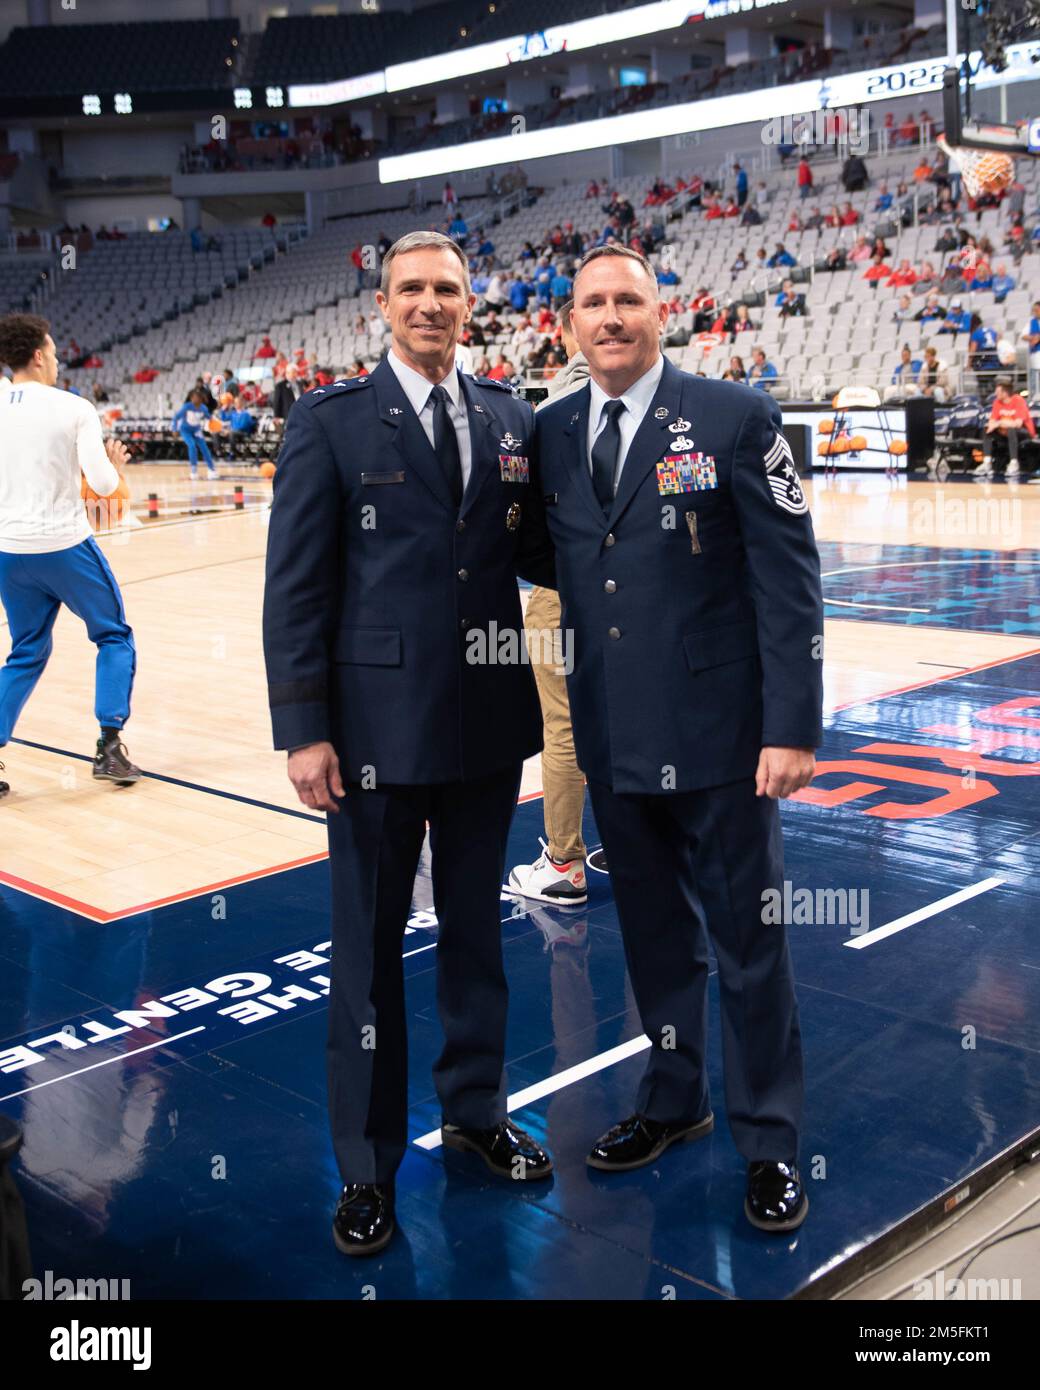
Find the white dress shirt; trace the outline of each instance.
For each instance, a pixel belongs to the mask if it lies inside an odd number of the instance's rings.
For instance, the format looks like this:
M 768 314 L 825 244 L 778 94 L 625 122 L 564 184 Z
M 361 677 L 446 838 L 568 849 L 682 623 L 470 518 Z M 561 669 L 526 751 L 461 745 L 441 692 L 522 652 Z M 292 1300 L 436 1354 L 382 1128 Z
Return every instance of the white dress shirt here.
M 664 367 L 664 355 L 659 355 L 653 366 L 636 381 L 618 398 L 612 398 L 592 379 L 587 446 L 589 469 L 592 473 L 592 450 L 596 440 L 607 423 L 602 409 L 610 399 L 619 399 L 626 405 L 618 420 L 620 439 L 618 460 L 614 482 L 616 492 L 630 445 L 655 395 Z
M 387 355 L 387 360 L 418 417 L 431 446 L 435 447 L 433 420 L 434 405 L 432 394 L 435 385 L 401 360 L 391 348 Z M 468 414 L 457 371 L 454 365 L 446 377 L 437 384 L 444 387 L 449 397 L 448 411 L 456 432 L 458 443 L 464 492 L 468 485 L 472 466 L 472 455 Z

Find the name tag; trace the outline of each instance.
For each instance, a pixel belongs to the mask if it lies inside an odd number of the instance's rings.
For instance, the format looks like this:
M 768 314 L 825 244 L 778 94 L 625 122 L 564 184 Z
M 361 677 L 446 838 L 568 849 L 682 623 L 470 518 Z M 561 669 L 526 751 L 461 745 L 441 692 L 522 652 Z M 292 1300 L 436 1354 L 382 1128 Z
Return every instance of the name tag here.
M 386 471 L 382 472 L 362 472 L 361 481 L 363 486 L 403 483 L 406 479 L 406 473 L 402 471 Z
M 715 461 L 713 457 L 698 453 L 664 455 L 656 465 L 659 495 L 678 495 L 696 491 L 713 489 L 718 486 Z
M 529 465 L 528 458 L 510 454 L 499 454 L 500 477 L 503 482 L 529 484 Z

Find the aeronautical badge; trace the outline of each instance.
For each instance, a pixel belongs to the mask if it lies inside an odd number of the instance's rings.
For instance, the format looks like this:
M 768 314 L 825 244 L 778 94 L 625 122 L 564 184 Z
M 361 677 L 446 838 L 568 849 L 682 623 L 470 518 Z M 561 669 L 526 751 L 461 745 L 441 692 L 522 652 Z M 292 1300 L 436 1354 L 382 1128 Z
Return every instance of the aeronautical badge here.
M 694 449 L 694 442 L 690 439 L 686 437 L 678 437 L 673 442 L 673 447 L 676 452 L 685 452 Z
M 516 531 L 519 526 L 521 518 L 521 507 L 519 503 L 514 502 L 509 506 L 506 516 L 506 522 L 507 530 L 512 531 Z
M 667 419 L 669 412 L 667 408 L 662 406 L 655 410 L 654 415 L 657 420 L 663 420 Z
M 514 437 L 508 431 L 500 441 L 500 448 L 512 451 L 520 447 L 522 440 Z
M 690 421 L 680 418 L 668 426 L 669 432 L 681 434 L 692 428 Z
M 763 458 L 767 482 L 777 507 L 796 515 L 808 512 L 808 503 L 800 485 L 791 450 L 785 438 L 777 431 L 772 445 Z
M 718 485 L 715 458 L 699 453 L 665 454 L 656 465 L 659 495 L 676 495 L 698 491 L 715 489 Z
M 503 482 L 529 484 L 529 463 L 526 457 L 509 454 L 500 454 L 498 458 L 500 466 L 500 477 Z

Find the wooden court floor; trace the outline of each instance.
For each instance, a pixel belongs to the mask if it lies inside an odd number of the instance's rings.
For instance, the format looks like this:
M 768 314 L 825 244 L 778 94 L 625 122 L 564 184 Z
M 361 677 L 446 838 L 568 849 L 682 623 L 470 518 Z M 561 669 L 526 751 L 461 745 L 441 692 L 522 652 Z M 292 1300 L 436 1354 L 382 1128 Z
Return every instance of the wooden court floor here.
M 98 535 L 119 582 L 139 653 L 133 712 L 125 737 L 131 757 L 150 775 L 136 787 L 121 789 L 91 781 L 89 760 L 97 733 L 93 713 L 94 650 L 77 619 L 64 611 L 56 624 L 53 657 L 3 756 L 13 791 L 0 807 L 0 879 L 100 922 L 320 858 L 325 852 L 324 820 L 302 810 L 285 775 L 285 755 L 271 750 L 260 627 L 269 486 L 253 474 L 228 471 L 220 483 L 189 483 L 186 467 L 146 465 L 132 468 L 133 513 L 128 522 Z M 985 577 L 1015 563 L 1039 563 L 1033 595 L 1040 594 L 1040 488 L 1024 484 L 911 482 L 872 476 L 844 476 L 807 484 L 825 575 L 825 704 L 828 711 L 1040 650 L 1037 623 L 1002 632 L 963 624 L 912 594 L 891 596 L 886 573 L 907 568 L 907 547 L 928 566 L 970 564 Z M 524 796 L 540 793 L 540 766 L 535 758 L 525 768 Z M 147 519 L 148 492 L 159 496 L 158 519 Z M 0 660 L 9 650 L 6 622 L 0 621 Z M 234 497 L 236 477 L 243 487 L 238 509 Z

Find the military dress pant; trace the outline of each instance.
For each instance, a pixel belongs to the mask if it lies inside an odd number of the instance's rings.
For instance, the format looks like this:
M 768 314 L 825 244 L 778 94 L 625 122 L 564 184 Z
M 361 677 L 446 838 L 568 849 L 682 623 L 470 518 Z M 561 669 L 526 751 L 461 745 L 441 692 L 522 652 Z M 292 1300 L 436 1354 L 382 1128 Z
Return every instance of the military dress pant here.
M 778 802 L 755 795 L 754 778 L 704 790 L 658 795 L 620 794 L 590 778 L 590 796 L 607 859 L 622 930 L 627 966 L 643 1028 L 653 1045 L 634 1109 L 656 1121 L 693 1123 L 711 1110 L 706 1063 L 709 932 L 718 962 L 726 1106 L 735 1147 L 748 1160 L 796 1161 L 803 1102 L 802 1058 L 796 997 L 784 925 L 763 924 L 763 891 L 783 888 L 783 852 Z
M 332 901 L 332 960 L 327 1059 L 330 1121 L 337 1162 L 344 1183 L 387 1183 L 393 1178 L 407 1145 L 407 1034 L 402 949 L 427 820 L 430 826 L 434 904 L 438 922 L 436 953 L 437 1003 L 445 1041 L 433 1073 L 444 1121 L 467 1127 L 487 1128 L 506 1118 L 504 1056 L 508 994 L 502 959 L 501 896 L 508 833 L 519 790 L 522 762 L 481 778 L 444 784 L 367 789 L 351 783 L 337 813 L 328 815 Z

